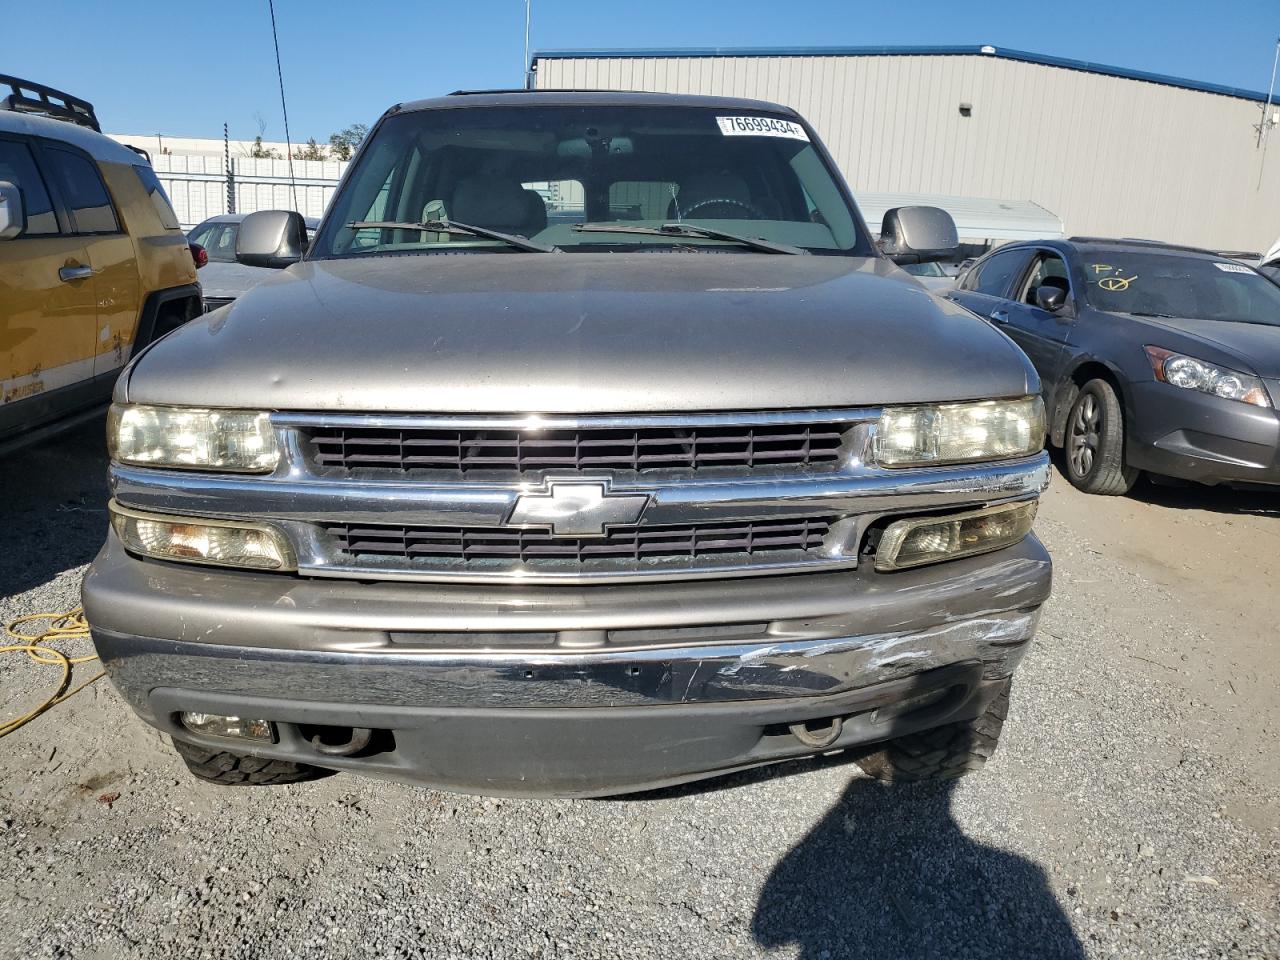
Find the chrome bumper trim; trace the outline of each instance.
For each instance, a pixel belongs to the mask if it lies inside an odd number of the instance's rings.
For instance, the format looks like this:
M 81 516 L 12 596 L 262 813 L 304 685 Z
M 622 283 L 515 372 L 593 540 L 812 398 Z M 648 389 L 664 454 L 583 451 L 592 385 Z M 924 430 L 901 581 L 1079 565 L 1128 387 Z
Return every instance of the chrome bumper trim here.
M 186 643 L 125 636 L 95 630 L 95 640 L 109 675 L 130 701 L 143 710 L 151 691 L 164 686 L 277 698 L 283 690 L 299 701 L 396 706 L 525 707 L 596 707 L 682 704 L 806 697 L 835 694 L 966 661 L 982 661 L 987 678 L 1010 676 L 1036 630 L 1039 607 L 961 619 L 924 629 L 814 640 L 552 653 L 544 651 L 422 651 L 394 653 L 304 651 Z

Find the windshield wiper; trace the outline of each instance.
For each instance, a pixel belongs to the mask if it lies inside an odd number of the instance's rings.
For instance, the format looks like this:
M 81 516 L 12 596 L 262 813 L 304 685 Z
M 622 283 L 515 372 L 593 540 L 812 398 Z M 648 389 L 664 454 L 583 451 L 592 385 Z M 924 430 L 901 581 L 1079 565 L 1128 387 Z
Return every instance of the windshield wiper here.
M 758 238 L 748 237 L 711 228 L 685 223 L 666 223 L 658 227 L 640 226 L 603 222 L 576 224 L 570 227 L 574 232 L 625 233 L 655 236 L 690 237 L 720 240 L 739 244 L 763 252 L 794 255 L 808 254 L 807 250 L 790 245 Z
M 1178 317 L 1170 314 L 1157 312 L 1127 311 L 1132 316 L 1154 318 L 1158 318 L 1177 319 Z
M 560 252 L 558 248 L 535 241 L 525 237 L 451 220 L 428 220 L 419 222 L 385 221 L 355 221 L 345 224 L 350 229 L 405 229 L 429 232 L 437 232 L 472 236 L 504 242 L 525 252 L 551 253 Z

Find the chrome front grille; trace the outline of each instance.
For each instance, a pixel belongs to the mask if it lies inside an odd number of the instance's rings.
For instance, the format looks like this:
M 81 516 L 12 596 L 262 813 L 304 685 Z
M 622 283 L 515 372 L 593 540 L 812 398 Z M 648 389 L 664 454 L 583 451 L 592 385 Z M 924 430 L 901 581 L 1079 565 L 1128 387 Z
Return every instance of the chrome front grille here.
M 289 536 L 301 576 L 424 581 L 552 583 L 620 582 L 652 578 L 733 577 L 853 568 L 868 530 L 884 517 L 992 504 L 1034 496 L 1048 483 L 1048 460 L 1042 455 L 1012 462 L 893 470 L 876 467 L 871 454 L 879 408 L 644 415 L 428 415 L 275 413 L 271 416 L 285 455 L 271 476 L 202 474 L 112 464 L 113 485 L 119 502 L 142 510 L 273 523 Z
M 336 551 L 357 561 L 362 557 L 392 557 L 414 562 L 460 561 L 467 565 L 507 561 L 525 565 L 559 561 L 586 564 L 599 560 L 639 563 L 652 559 L 693 561 L 739 555 L 745 560 L 791 553 L 800 556 L 823 547 L 834 517 L 803 517 L 797 518 L 635 526 L 610 529 L 601 537 L 556 536 L 549 530 L 490 527 L 416 527 L 356 524 L 325 527 Z
M 342 472 L 472 476 L 515 475 L 546 472 L 605 471 L 635 473 L 671 470 L 702 471 L 713 469 L 751 471 L 762 468 L 805 470 L 833 470 L 840 462 L 848 424 L 795 422 L 751 425 L 659 425 L 624 427 L 586 426 L 563 428 L 402 428 L 372 425 L 319 427 L 304 434 L 312 462 L 321 473 Z

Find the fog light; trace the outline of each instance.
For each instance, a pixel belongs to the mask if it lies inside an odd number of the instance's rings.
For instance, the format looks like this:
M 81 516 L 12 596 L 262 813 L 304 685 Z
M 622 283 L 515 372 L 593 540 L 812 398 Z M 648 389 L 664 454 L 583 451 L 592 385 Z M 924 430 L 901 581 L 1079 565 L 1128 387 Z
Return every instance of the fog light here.
M 192 732 L 211 736 L 264 741 L 273 741 L 272 727 L 270 721 L 194 712 L 182 712 L 179 717 L 183 726 Z
M 881 571 L 890 571 L 994 551 L 1017 543 L 1030 532 L 1037 510 L 1037 500 L 947 516 L 899 520 L 891 524 L 885 531 L 876 550 L 875 568 Z
M 296 563 L 283 533 L 272 525 L 208 519 L 147 514 L 126 508 L 113 501 L 108 505 L 112 526 L 124 545 L 133 552 L 160 559 L 194 563 L 268 570 L 294 570 Z

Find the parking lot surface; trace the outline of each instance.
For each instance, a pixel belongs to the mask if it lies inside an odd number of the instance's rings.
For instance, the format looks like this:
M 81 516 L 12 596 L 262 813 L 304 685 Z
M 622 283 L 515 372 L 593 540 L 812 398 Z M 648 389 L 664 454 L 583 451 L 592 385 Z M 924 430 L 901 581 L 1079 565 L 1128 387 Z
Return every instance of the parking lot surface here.
M 1277 648 L 1280 495 L 1141 486 L 1128 499 L 1086 498 L 1057 477 L 1036 527 L 1056 559 L 1056 585 L 1036 646 L 1019 674 L 1001 748 L 984 773 L 945 785 L 885 786 L 838 759 L 771 768 L 656 794 L 613 800 L 544 801 L 473 798 L 347 776 L 270 790 L 216 788 L 191 779 L 164 740 L 135 718 L 103 681 L 0 743 L 0 958 L 361 957 L 976 957 L 1280 957 L 1280 653 Z M 71 608 L 106 526 L 105 458 L 98 423 L 0 464 L 0 617 Z M 41 700 L 57 672 L 12 655 L 0 663 L 0 716 L 17 714 Z

